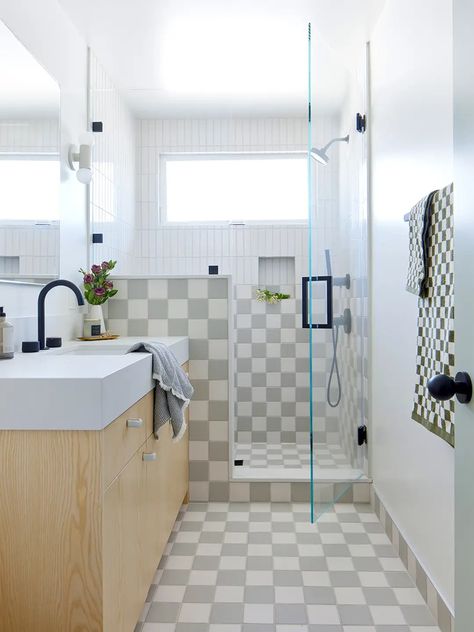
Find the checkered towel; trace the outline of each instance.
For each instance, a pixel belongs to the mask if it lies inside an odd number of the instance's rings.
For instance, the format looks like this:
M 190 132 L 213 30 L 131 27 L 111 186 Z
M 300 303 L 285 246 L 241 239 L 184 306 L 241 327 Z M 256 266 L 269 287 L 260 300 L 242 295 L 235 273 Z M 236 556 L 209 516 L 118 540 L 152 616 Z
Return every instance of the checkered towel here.
M 418 328 L 415 394 L 412 418 L 449 443 L 454 447 L 454 399 L 443 402 L 432 398 L 427 389 L 427 381 L 436 374 L 455 375 L 454 345 L 454 293 L 453 210 L 453 186 L 452 184 L 435 193 L 433 200 L 431 218 L 428 230 L 427 271 L 426 295 L 418 299 Z
M 411 210 L 409 216 L 409 263 L 406 290 L 419 296 L 424 296 L 426 292 L 428 268 L 427 254 L 428 244 L 428 230 L 430 223 L 431 210 L 433 198 L 436 192 L 432 192 L 417 203 Z
M 186 422 L 184 416 L 184 410 L 188 405 L 193 394 L 194 390 L 187 376 L 180 366 L 174 355 L 166 345 L 158 342 L 144 342 L 133 344 L 127 352 L 148 352 L 152 354 L 152 367 L 153 377 L 156 381 L 154 405 L 154 435 L 158 439 L 158 430 L 170 420 L 172 427 L 174 440 L 178 441 L 184 435 L 186 428 Z

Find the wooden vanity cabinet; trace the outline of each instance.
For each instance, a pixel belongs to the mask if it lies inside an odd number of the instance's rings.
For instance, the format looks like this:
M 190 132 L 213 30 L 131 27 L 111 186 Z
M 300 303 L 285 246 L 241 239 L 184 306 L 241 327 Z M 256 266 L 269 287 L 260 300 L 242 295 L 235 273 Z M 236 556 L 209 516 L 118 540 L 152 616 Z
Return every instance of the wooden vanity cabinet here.
M 173 442 L 170 423 L 161 428 L 158 441 L 153 436 L 153 392 L 150 392 L 102 431 L 0 431 L 0 632 L 133 632 L 175 520 L 188 489 L 188 431 L 179 442 Z

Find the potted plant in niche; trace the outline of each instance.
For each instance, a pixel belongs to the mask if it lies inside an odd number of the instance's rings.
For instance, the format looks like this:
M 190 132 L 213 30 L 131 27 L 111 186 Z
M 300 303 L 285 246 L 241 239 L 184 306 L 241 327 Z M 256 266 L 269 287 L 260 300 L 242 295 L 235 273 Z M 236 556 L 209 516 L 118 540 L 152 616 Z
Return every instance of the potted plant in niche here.
M 95 322 L 100 325 L 100 329 L 99 334 L 104 334 L 106 330 L 103 315 L 102 305 L 110 298 L 116 295 L 118 290 L 114 289 L 113 282 L 108 279 L 110 273 L 116 265 L 116 261 L 111 260 L 92 265 L 90 271 L 86 271 L 81 268 L 79 271 L 83 274 L 84 290 L 84 296 L 89 305 L 89 315 L 88 319 L 89 323 Z M 88 331 L 84 330 L 84 336 L 93 336 L 96 330 Z
M 256 297 L 258 301 L 263 302 L 270 304 L 276 304 L 282 301 L 290 298 L 290 295 L 278 292 L 274 292 L 268 289 L 257 289 L 256 293 Z

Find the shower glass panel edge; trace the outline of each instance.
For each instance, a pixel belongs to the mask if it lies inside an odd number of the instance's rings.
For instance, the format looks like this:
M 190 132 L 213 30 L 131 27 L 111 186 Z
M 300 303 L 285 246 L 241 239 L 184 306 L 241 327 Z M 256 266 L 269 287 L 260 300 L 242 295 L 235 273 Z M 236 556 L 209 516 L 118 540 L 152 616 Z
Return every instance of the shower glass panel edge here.
M 364 398 L 365 320 L 366 247 L 366 195 L 359 184 L 366 165 L 364 159 L 366 139 L 355 127 L 355 115 L 358 110 L 363 113 L 366 105 L 365 83 L 357 62 L 348 61 L 349 66 L 335 65 L 338 78 L 347 90 L 347 97 L 328 112 L 328 98 L 332 89 L 317 63 L 324 49 L 323 59 L 328 60 L 324 42 L 317 37 L 318 31 L 309 23 L 308 28 L 308 265 L 306 289 L 303 283 L 303 300 L 309 347 L 309 410 L 308 415 L 310 466 L 310 519 L 313 524 L 337 503 L 357 500 L 364 496 L 353 494 L 354 484 L 369 480 L 362 462 L 366 447 L 357 447 L 357 427 L 365 422 Z M 328 379 L 336 358 L 339 365 L 341 383 Z M 345 328 L 344 315 L 352 309 L 352 327 Z
M 308 137 L 307 158 L 308 180 L 307 184 L 308 188 L 308 276 L 311 280 L 312 272 L 312 254 L 313 250 L 312 225 L 313 184 L 312 179 L 312 159 L 311 155 L 312 139 L 312 44 L 311 22 L 308 25 Z M 308 364 L 309 376 L 309 440 L 310 462 L 310 522 L 314 523 L 315 504 L 314 491 L 314 461 L 313 420 L 314 406 L 312 393 L 313 388 L 313 311 L 310 307 L 308 311 L 309 331 L 309 360 Z M 309 297 L 309 305 L 312 306 L 312 284 L 310 281 L 308 285 Z

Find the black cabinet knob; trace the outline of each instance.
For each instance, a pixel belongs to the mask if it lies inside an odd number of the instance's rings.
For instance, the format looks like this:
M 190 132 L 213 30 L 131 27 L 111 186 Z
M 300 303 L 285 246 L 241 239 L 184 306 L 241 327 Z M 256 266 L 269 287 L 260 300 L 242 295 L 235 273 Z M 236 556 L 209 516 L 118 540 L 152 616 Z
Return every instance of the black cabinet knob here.
M 427 385 L 429 393 L 438 401 L 445 401 L 450 399 L 455 395 L 460 403 L 466 403 L 470 402 L 472 395 L 472 385 L 470 377 L 466 372 L 458 372 L 454 379 L 444 374 L 435 375 L 429 380 Z

